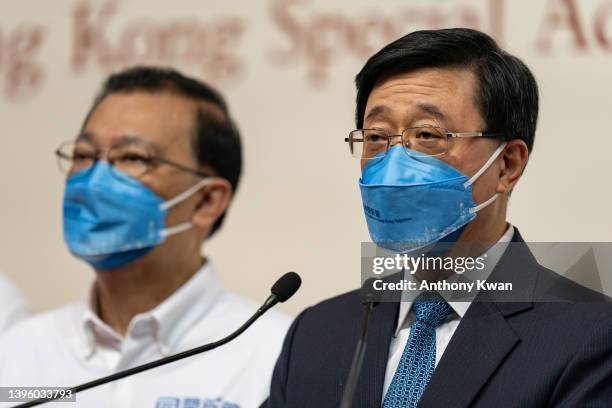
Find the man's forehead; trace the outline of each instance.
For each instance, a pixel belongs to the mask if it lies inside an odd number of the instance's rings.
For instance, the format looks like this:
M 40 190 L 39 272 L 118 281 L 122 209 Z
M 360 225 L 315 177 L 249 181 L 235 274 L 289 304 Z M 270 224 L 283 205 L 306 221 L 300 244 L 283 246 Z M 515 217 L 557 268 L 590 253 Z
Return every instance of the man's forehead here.
M 388 75 L 377 82 L 369 96 L 364 114 L 364 121 L 389 116 L 395 113 L 401 113 L 405 115 L 423 114 L 439 121 L 451 121 L 453 116 L 460 116 L 470 113 L 477 113 L 474 96 L 476 81 L 474 73 L 468 68 L 426 68 L 408 72 Z
M 472 89 L 476 79 L 473 69 L 469 67 L 462 67 L 452 66 L 450 67 L 438 67 L 420 68 L 415 70 L 395 72 L 384 75 L 379 78 L 374 85 L 373 92 L 377 90 L 380 91 L 390 87 L 396 88 L 402 85 L 406 87 L 412 87 L 417 90 L 427 93 L 427 89 L 431 89 L 431 92 L 444 89 L 455 89 L 461 87 Z
M 197 109 L 205 110 L 214 115 L 223 115 L 221 109 L 207 101 L 200 101 L 180 95 L 175 92 L 164 91 L 156 92 L 135 91 L 114 93 L 105 97 L 92 112 L 84 126 L 82 135 L 89 141 L 104 145 L 110 145 L 121 141 L 127 138 L 140 138 L 153 144 L 162 150 L 173 145 L 190 143 L 196 121 L 196 113 Z

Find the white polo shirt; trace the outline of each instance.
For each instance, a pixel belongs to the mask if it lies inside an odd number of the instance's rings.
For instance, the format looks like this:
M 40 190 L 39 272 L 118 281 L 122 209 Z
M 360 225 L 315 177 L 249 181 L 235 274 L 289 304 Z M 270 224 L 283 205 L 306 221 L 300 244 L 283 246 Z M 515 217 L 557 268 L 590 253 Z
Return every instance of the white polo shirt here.
M 0 334 L 4 333 L 8 328 L 31 314 L 30 308 L 27 302 L 19 290 L 7 279 L 0 272 Z
M 72 386 L 156 359 L 221 339 L 236 329 L 258 309 L 258 304 L 224 290 L 212 266 L 208 262 L 192 278 L 155 309 L 135 316 L 130 323 L 125 338 L 120 337 L 92 311 L 89 300 L 67 306 L 27 319 L 16 326 L 0 339 L 0 386 L 8 387 L 43 386 Z M 268 395 L 271 375 L 290 321 L 288 317 L 272 309 L 233 341 L 217 349 L 141 373 L 77 394 L 76 405 L 65 402 L 44 405 L 65 408 L 71 406 L 94 408 L 122 407 L 179 408 L 235 408 L 258 407 Z

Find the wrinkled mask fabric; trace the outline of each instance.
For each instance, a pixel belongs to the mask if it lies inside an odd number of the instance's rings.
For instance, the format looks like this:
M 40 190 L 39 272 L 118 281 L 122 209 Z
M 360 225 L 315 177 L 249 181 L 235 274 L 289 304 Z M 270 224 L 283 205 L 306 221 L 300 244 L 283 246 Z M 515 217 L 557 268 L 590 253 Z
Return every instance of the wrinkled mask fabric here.
M 407 154 L 403 146 L 394 145 L 382 156 L 371 159 L 363 170 L 359 184 L 366 221 L 371 239 L 381 248 L 398 253 L 407 253 L 425 248 L 430 248 L 439 242 L 455 242 L 468 224 L 476 217 L 476 213 L 492 203 L 497 197 L 497 193 L 479 205 L 473 201 L 472 184 L 487 170 L 502 151 L 506 144 L 504 141 L 475 175 L 470 178 L 448 164 L 432 156 L 416 157 Z
M 167 237 L 189 229 L 192 225 L 189 221 L 172 227 L 166 227 L 166 218 L 168 209 L 190 197 L 210 181 L 206 178 L 172 199 L 165 201 L 142 182 L 115 168 L 105 161 L 99 161 L 94 166 L 69 176 L 66 181 L 63 206 L 63 219 L 64 239 L 71 252 L 97 269 L 114 269 L 124 266 L 146 254 L 157 245 L 163 243 Z

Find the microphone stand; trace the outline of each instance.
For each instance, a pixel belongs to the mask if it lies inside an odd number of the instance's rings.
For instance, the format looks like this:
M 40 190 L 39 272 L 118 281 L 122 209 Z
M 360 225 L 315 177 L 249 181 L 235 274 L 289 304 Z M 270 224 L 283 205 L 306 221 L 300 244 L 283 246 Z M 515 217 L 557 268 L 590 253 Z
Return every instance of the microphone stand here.
M 377 296 L 374 286 L 375 278 L 370 278 L 363 283 L 361 289 L 363 311 L 362 314 L 362 322 L 360 335 L 356 346 L 348 376 L 346 381 L 346 385 L 343 392 L 340 408 L 351 408 L 355 393 L 365 354 L 367 343 L 368 324 L 372 309 L 378 305 Z

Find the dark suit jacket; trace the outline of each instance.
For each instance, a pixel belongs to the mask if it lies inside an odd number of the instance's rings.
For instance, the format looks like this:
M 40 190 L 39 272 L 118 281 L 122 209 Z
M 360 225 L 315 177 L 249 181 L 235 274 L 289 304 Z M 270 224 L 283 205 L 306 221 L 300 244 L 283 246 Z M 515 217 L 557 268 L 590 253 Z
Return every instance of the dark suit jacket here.
M 509 246 L 490 276 L 489 281 L 512 282 L 514 294 L 519 293 L 528 301 L 514 302 L 474 302 L 460 322 L 437 366 L 420 402 L 419 407 L 612 407 L 612 305 L 607 298 L 575 284 L 538 264 L 517 231 L 512 241 L 521 244 Z M 361 325 L 361 302 L 358 290 L 325 301 L 304 311 L 297 317 L 289 331 L 273 375 L 270 398 L 264 405 L 273 408 L 315 408 L 338 407 Z M 354 401 L 355 407 L 380 407 L 390 341 L 395 328 L 398 310 L 398 303 L 381 303 L 371 314 L 366 353 Z M 550 301 L 542 302 L 541 295 L 554 285 L 561 293 L 573 295 L 577 301 L 567 302 Z

